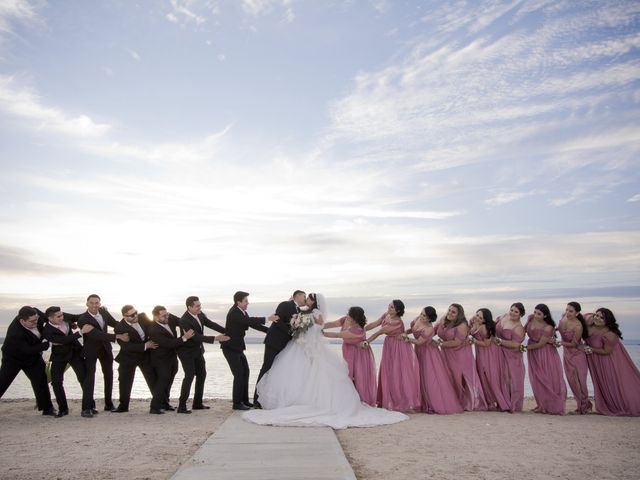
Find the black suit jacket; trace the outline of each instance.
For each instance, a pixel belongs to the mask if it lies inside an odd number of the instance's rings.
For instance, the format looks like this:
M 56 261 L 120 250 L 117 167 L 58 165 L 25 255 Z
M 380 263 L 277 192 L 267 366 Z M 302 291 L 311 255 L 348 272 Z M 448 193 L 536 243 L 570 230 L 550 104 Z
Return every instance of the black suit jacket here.
M 111 353 L 112 349 L 111 343 L 116 341 L 115 334 L 111 334 L 107 333 L 109 325 L 114 329 L 118 323 L 106 309 L 101 308 L 100 311 L 105 324 L 104 329 L 101 329 L 99 324 L 89 312 L 85 312 L 78 317 L 78 327 L 80 328 L 87 324 L 95 327 L 92 331 L 83 336 L 84 341 L 83 350 L 83 358 L 97 358 L 99 353 L 103 349 Z
M 22 326 L 17 316 L 9 326 L 1 349 L 3 354 L 2 361 L 16 365 L 22 368 L 27 368 L 32 366 L 39 362 L 43 362 L 41 353 L 49 348 L 49 343 L 43 340 Z M 41 326 L 37 329 L 41 332 Z
M 117 341 L 120 346 L 120 350 L 114 360 L 120 364 L 139 365 L 149 360 L 149 352 L 145 350 L 145 344 L 149 336 L 150 321 L 142 314 L 138 316 L 138 322 L 144 333 L 145 339 L 141 338 L 136 329 L 130 325 L 123 319 L 115 326 L 114 330 L 115 334 L 120 334 L 129 333 L 129 342 Z
M 52 345 L 50 359 L 53 362 L 70 362 L 74 354 L 74 353 L 81 354 L 82 350 L 82 346 L 78 341 L 81 336 L 80 332 L 73 333 L 70 325 L 67 322 L 68 332 L 66 335 L 59 329 L 55 326 L 49 323 L 46 323 L 43 328 L 43 336 L 50 342 L 58 345 Z
M 198 317 L 202 323 L 202 326 L 187 310 L 180 319 L 179 324 L 181 331 L 193 330 L 195 335 L 185 342 L 183 347 L 177 352 L 181 356 L 187 356 L 194 357 L 204 353 L 204 348 L 203 343 L 214 343 L 215 336 L 205 336 L 203 333 L 203 327 L 205 326 L 222 333 L 226 332 L 225 328 L 214 322 L 208 319 L 204 313 L 200 313 Z
M 292 337 L 290 331 L 290 325 L 291 317 L 299 311 L 298 307 L 293 300 L 281 302 L 278 306 L 275 313 L 279 316 L 278 322 L 273 322 L 269 328 L 266 336 L 265 337 L 264 344 L 281 351 Z
M 263 332 L 268 332 L 269 329 L 265 326 L 266 317 L 250 317 L 243 312 L 236 304 L 229 311 L 226 318 L 226 326 L 225 324 L 226 333 L 230 338 L 228 341 L 221 343 L 221 349 L 243 352 L 246 348 L 244 338 L 247 330 L 250 327 Z
M 172 365 L 177 359 L 177 350 L 183 348 L 185 343 L 178 334 L 176 327 L 177 323 L 173 323 L 170 319 L 169 326 L 170 332 L 160 324 L 153 322 L 149 328 L 149 334 L 150 340 L 154 341 L 159 347 L 150 351 L 150 358 L 151 364 L 155 366 Z M 179 318 L 174 316 L 178 322 Z

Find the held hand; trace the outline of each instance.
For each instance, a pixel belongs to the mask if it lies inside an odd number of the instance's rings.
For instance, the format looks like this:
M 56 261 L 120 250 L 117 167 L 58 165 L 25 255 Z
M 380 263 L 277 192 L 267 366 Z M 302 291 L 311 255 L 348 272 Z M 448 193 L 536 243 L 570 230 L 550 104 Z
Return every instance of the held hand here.
M 279 316 L 273 314 L 268 317 L 267 316 L 267 321 L 272 322 L 277 322 L 279 320 Z
M 230 340 L 230 337 L 226 335 L 222 334 L 215 337 L 215 341 L 216 340 L 221 343 Z
M 126 343 L 127 342 L 129 342 L 129 334 L 127 333 L 123 333 L 125 334 L 116 334 L 116 339 Z
M 86 324 L 82 327 L 81 332 L 83 335 L 88 333 L 94 329 L 94 328 L 92 325 Z
M 145 344 L 146 349 L 156 349 L 158 346 L 158 344 L 150 340 L 151 341 L 147 341 Z
M 186 330 L 182 337 L 183 338 L 186 340 L 187 340 L 193 337 L 194 335 L 194 331 L 192 330 Z

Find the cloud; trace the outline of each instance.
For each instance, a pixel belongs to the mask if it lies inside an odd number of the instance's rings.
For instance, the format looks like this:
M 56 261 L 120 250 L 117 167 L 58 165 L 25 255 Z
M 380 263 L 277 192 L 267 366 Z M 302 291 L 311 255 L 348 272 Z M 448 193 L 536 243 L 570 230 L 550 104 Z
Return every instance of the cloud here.
M 11 21 L 30 22 L 38 21 L 37 11 L 44 2 L 30 2 L 27 0 L 6 0 L 1 2 L 0 3 L 0 39 L 4 33 L 5 34 L 14 32 L 11 26 Z
M 636 202 L 640 202 L 640 193 L 633 196 L 628 199 L 627 198 L 627 202 L 631 202 L 632 203 Z
M 181 18 L 188 22 L 192 21 L 196 23 L 196 25 L 200 25 L 206 22 L 207 20 L 205 16 L 194 11 L 194 10 L 199 9 L 204 7 L 203 2 L 195 0 L 169 0 L 173 11 L 168 13 L 166 17 L 171 23 L 179 23 L 180 19 Z
M 0 245 L 0 271 L 4 275 L 12 276 L 18 274 L 27 276 L 34 275 L 45 275 L 49 277 L 70 274 L 84 274 L 91 273 L 98 274 L 106 272 L 94 271 L 88 269 L 72 268 L 65 266 L 33 260 L 34 254 L 24 249 Z
M 19 87 L 15 78 L 11 76 L 0 75 L 0 109 L 16 118 L 26 121 L 27 125 L 36 131 L 47 133 L 61 133 L 68 136 L 77 138 L 100 137 L 106 134 L 111 128 L 110 124 L 98 123 L 85 114 L 71 115 L 58 108 L 45 105 L 37 94 L 27 87 Z
M 139 62 L 141 59 L 140 55 L 135 51 L 129 48 L 126 48 L 126 50 L 129 54 L 135 61 Z
M 535 191 L 523 192 L 501 192 L 491 198 L 485 200 L 484 203 L 490 206 L 499 206 L 514 202 L 523 198 L 534 195 L 538 194 L 540 192 L 533 190 Z

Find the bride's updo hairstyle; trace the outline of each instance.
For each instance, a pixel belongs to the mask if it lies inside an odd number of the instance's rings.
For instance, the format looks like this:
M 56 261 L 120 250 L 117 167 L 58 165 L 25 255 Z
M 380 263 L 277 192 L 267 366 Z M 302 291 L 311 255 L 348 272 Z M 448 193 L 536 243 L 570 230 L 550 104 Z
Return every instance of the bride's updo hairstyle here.
M 317 301 L 317 297 L 315 293 L 309 293 L 308 298 L 309 298 L 313 300 L 313 305 L 310 306 L 309 309 L 310 312 L 314 310 L 315 309 L 319 309 Z
M 364 328 L 367 322 L 366 315 L 365 317 L 364 311 L 361 307 L 357 306 L 349 307 L 348 313 L 349 317 L 355 321 L 361 328 Z
M 398 317 L 402 317 L 404 315 L 405 311 L 405 306 L 403 302 L 400 300 L 396 299 L 391 301 Z

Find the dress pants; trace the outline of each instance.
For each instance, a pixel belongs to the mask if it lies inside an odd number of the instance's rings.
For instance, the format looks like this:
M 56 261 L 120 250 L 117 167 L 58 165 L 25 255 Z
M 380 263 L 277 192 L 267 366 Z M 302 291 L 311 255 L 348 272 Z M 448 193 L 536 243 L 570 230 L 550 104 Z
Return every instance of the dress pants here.
M 0 398 L 2 397 L 20 371 L 22 370 L 30 381 L 36 399 L 38 411 L 47 411 L 53 409 L 50 392 L 48 386 L 45 368 L 45 361 L 40 357 L 34 364 L 24 367 L 9 360 L 3 359 L 0 368 Z
M 256 386 L 262 377 L 271 367 L 276 357 L 283 349 L 279 349 L 272 347 L 268 345 L 265 345 L 264 355 L 263 362 L 258 378 L 256 382 Z M 258 399 L 257 387 L 254 393 L 254 404 Z
M 195 375 L 195 389 L 193 399 L 193 405 L 197 406 L 201 405 L 203 401 L 204 385 L 206 377 L 206 366 L 204 357 L 202 353 L 194 356 L 183 355 L 179 356 L 184 373 L 184 378 L 182 384 L 179 402 L 181 406 L 186 405 L 190 392 L 192 383 Z
M 136 368 L 139 367 L 142 372 L 150 392 L 153 393 L 156 380 L 156 376 L 148 361 L 146 361 L 139 364 L 137 363 L 120 363 L 118 369 L 119 399 L 119 408 L 128 409 L 129 406 L 131 393 L 134 380 Z
M 159 410 L 170 405 L 169 401 L 171 388 L 173 381 L 178 370 L 178 361 L 176 357 L 173 361 L 157 362 L 152 365 L 152 368 L 156 377 L 156 382 L 154 386 L 152 399 L 150 408 Z
M 80 385 L 82 385 L 86 375 L 85 362 L 79 354 L 74 354 L 70 361 L 51 361 L 51 385 L 54 392 L 59 411 L 68 411 L 68 405 L 66 395 L 63 384 L 64 375 L 67 364 L 70 364 Z
M 99 359 L 104 379 L 104 397 L 105 407 L 113 407 L 112 395 L 113 383 L 113 358 L 112 351 L 100 350 L 97 358 L 94 357 L 86 358 L 85 361 L 86 374 L 82 386 L 83 393 L 82 400 L 82 410 L 89 410 L 95 407 L 94 395 L 96 364 Z
M 244 352 L 239 352 L 228 349 L 223 349 L 223 353 L 229 365 L 234 379 L 233 382 L 233 389 L 232 393 L 233 403 L 237 404 L 249 401 L 248 390 L 249 379 L 250 371 L 247 359 Z

